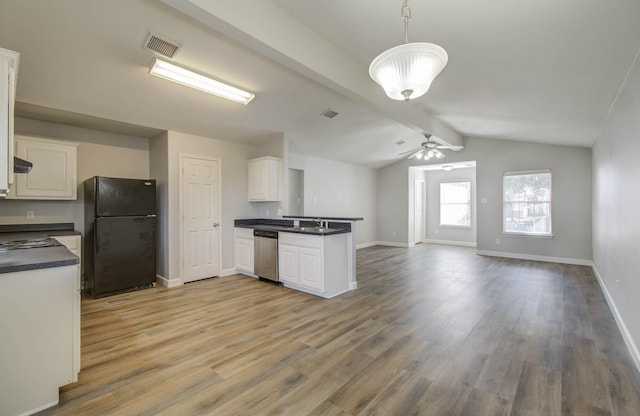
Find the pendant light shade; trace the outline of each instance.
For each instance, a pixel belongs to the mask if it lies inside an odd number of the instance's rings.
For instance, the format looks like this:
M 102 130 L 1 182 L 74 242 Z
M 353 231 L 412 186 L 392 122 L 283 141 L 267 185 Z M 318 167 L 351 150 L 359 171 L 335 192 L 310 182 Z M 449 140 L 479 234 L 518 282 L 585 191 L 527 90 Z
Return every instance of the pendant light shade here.
M 369 70 L 370 77 L 383 88 L 388 97 L 395 100 L 410 100 L 424 95 L 429 89 L 434 78 L 440 73 L 447 63 L 448 55 L 442 47 L 429 43 L 407 43 L 390 49 L 382 53 L 372 61 Z
M 383 88 L 387 96 L 392 99 L 406 101 L 420 97 L 428 91 L 434 78 L 441 72 L 446 65 L 448 60 L 447 52 L 440 46 L 429 43 L 408 43 L 408 24 L 411 19 L 411 11 L 408 5 L 408 0 L 404 0 L 401 11 L 401 17 L 404 22 L 405 34 L 405 44 L 394 47 L 380 54 L 373 60 L 369 68 L 369 76 Z

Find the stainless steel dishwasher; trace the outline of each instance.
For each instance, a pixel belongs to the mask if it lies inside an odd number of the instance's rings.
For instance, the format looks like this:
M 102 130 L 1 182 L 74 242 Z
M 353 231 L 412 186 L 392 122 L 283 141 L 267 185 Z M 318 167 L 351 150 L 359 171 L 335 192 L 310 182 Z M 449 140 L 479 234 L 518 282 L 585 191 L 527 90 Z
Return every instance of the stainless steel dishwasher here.
M 258 276 L 275 282 L 279 281 L 278 274 L 278 232 L 274 231 L 260 230 L 254 230 L 254 273 Z

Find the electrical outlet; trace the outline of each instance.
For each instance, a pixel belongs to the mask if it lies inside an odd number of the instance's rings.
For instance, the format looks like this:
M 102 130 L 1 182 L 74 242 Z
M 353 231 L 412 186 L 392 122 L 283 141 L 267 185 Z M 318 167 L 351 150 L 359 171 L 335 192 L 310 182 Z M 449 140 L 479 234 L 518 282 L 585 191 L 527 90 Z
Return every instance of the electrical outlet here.
M 439 234 L 439 229 L 435 229 L 435 233 L 436 235 Z
M 266 212 L 266 216 L 269 216 L 270 214 L 270 210 L 267 209 Z
M 616 293 L 619 289 L 619 280 L 616 280 Z
M 34 218 L 34 211 L 32 210 L 28 210 L 26 213 L 27 220 L 33 220 Z
M 500 245 L 500 239 L 498 238 L 495 240 L 496 244 L 496 245 Z
M 394 230 L 392 233 L 393 238 L 394 237 L 396 236 L 396 232 Z

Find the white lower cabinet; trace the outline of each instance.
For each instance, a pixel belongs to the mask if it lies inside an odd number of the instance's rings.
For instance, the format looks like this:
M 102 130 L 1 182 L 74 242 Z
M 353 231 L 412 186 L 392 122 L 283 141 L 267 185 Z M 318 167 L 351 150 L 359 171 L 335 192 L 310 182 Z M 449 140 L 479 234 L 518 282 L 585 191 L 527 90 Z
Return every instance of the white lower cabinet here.
M 284 286 L 323 297 L 329 298 L 345 292 L 349 290 L 348 277 L 348 234 L 340 234 L 321 236 L 281 232 L 279 236 L 279 278 Z
M 59 387 L 73 382 L 77 376 L 74 364 L 74 346 L 75 304 L 77 297 L 77 265 L 64 266 L 0 274 L 0 331 L 2 338 L 0 345 L 0 415 L 32 414 L 56 404 L 59 399 Z
M 74 366 L 73 375 L 73 382 L 78 382 L 78 374 L 81 368 L 81 324 L 80 320 L 81 314 L 81 235 L 65 235 L 63 236 L 54 236 L 54 238 L 79 258 L 79 263 L 77 267 L 77 292 L 74 296 L 73 303 L 73 362 Z
M 236 272 L 249 275 L 254 276 L 254 242 L 253 229 L 235 227 L 234 232 L 235 236 L 234 241 L 234 251 Z
M 323 260 L 322 249 L 317 248 L 301 247 L 299 250 L 299 282 L 302 286 L 323 291 L 324 287 L 323 270 Z
M 279 241 L 278 265 L 279 271 L 279 280 L 282 282 L 288 282 L 298 284 L 299 282 L 298 260 L 299 254 L 299 249 L 296 247 Z M 281 237 L 283 233 L 279 233 Z

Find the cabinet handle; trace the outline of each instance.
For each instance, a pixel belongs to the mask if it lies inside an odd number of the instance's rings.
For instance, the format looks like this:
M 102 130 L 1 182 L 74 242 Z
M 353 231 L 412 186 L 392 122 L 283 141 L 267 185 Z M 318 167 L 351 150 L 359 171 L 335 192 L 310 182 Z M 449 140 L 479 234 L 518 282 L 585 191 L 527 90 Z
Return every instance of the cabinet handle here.
M 219 227 L 220 224 L 218 223 L 213 223 L 213 228 L 215 228 Z

